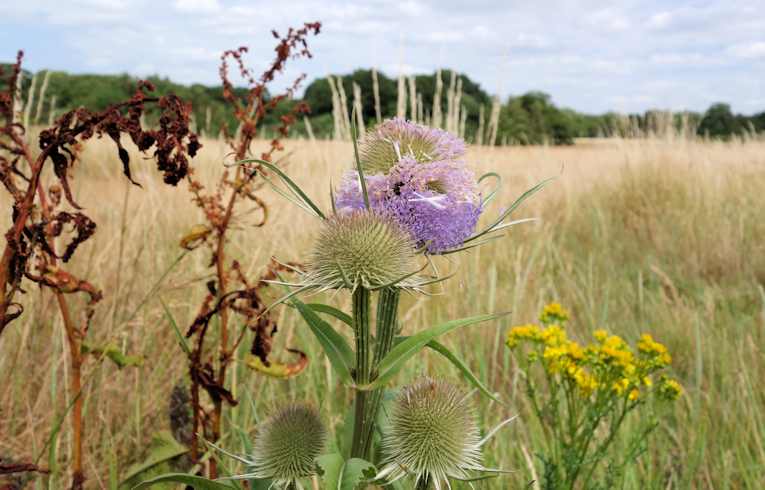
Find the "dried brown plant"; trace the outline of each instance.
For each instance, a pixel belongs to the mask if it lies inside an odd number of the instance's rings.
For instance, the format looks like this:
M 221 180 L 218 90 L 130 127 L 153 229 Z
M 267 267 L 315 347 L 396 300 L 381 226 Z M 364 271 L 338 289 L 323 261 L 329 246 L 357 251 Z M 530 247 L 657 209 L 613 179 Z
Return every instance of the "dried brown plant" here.
M 227 387 L 227 370 L 238 347 L 243 341 L 248 330 L 254 331 L 254 339 L 250 350 L 263 366 L 269 367 L 276 362 L 269 358 L 278 324 L 268 313 L 261 292 L 267 285 L 264 281 L 275 277 L 285 266 L 272 261 L 263 276 L 253 280 L 246 278 L 238 262 L 227 258 L 226 243 L 237 217 L 254 213 L 259 217 L 252 226 L 261 227 L 267 222 L 268 210 L 266 204 L 257 194 L 264 184 L 264 180 L 255 178 L 259 175 L 267 175 L 265 168 L 255 165 L 239 166 L 233 172 L 227 169 L 215 187 L 208 189 L 190 171 L 188 179 L 194 202 L 203 212 L 207 223 L 195 226 L 181 241 L 181 246 L 189 250 L 204 247 L 210 252 L 210 264 L 216 278 L 206 283 L 207 293 L 194 320 L 186 332 L 186 337 L 194 340 L 189 355 L 193 425 L 190 453 L 192 462 L 199 462 L 204 449 L 199 440 L 200 434 L 212 442 L 220 439 L 223 405 L 235 406 L 237 402 Z M 239 127 L 233 135 L 225 126 L 223 133 L 235 162 L 253 157 L 252 146 L 266 116 L 290 100 L 305 76 L 299 76 L 282 94 L 268 95 L 267 87 L 292 59 L 311 56 L 307 42 L 308 35 L 320 33 L 321 23 L 306 23 L 299 29 L 290 28 L 284 36 L 273 30 L 273 36 L 277 39 L 276 56 L 267 70 L 256 79 L 244 63 L 243 56 L 248 50 L 244 47 L 227 51 L 221 56 L 220 76 L 223 84 L 223 96 L 231 108 Z M 276 135 L 258 158 L 271 162 L 276 152 L 283 150 L 281 139 L 286 137 L 297 118 L 310 112 L 305 103 L 295 103 L 280 117 Z M 286 349 L 298 359 L 290 364 L 282 366 L 284 375 L 296 375 L 308 364 L 306 355 L 294 349 Z M 231 60 L 237 66 L 240 78 L 247 84 L 246 97 L 239 97 L 228 72 Z M 217 356 L 212 354 L 206 343 L 210 322 L 218 317 Z M 211 479 L 218 476 L 215 460 L 211 457 L 208 472 Z M 231 316 L 239 315 L 242 326 L 235 333 Z M 208 408 L 202 399 L 202 390 L 206 393 L 213 407 Z
M 35 150 L 30 142 L 25 127 L 18 120 L 14 103 L 19 97 L 17 83 L 24 53 L 20 51 L 7 79 L 6 89 L 0 92 L 0 180 L 12 199 L 12 224 L 5 234 L 6 243 L 0 261 L 0 333 L 24 312 L 22 305 L 13 299 L 24 292 L 25 283 L 33 283 L 53 291 L 63 320 L 70 356 L 70 374 L 71 419 L 73 439 L 72 489 L 81 489 L 85 480 L 82 449 L 83 422 L 82 418 L 83 390 L 81 374 L 86 352 L 97 353 L 83 345 L 97 304 L 104 296 L 98 287 L 71 274 L 61 265 L 68 263 L 80 246 L 96 232 L 96 223 L 85 214 L 74 198 L 69 182 L 74 165 L 88 139 L 108 137 L 114 142 L 125 177 L 138 186 L 131 176 L 130 158 L 121 141 L 123 135 L 129 137 L 141 153 L 152 154 L 166 184 L 175 185 L 189 174 L 189 161 L 201 147 L 196 135 L 189 130 L 190 106 L 174 95 L 153 96 L 154 87 L 148 82 L 139 82 L 135 94 L 128 100 L 114 104 L 102 111 L 96 112 L 81 108 L 67 112 L 57 119 L 52 126 L 40 132 Z M 72 310 L 66 295 L 84 293 L 90 298 L 79 320 Z M 149 106 L 157 106 L 160 112 L 158 128 L 144 129 L 140 119 Z M 42 177 L 46 165 L 52 167 L 56 182 L 45 183 Z M 69 237 L 62 253 L 56 250 L 56 239 Z M 38 471 L 34 465 L 29 465 L 28 471 Z M 71 210 L 67 211 L 63 199 Z

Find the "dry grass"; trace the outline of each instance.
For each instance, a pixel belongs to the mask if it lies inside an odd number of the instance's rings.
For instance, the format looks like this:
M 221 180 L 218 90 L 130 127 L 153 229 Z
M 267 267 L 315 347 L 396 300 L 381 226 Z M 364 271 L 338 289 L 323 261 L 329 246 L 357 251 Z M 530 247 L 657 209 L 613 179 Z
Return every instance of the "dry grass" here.
M 480 148 L 470 150 L 469 159 L 479 173 L 493 169 L 504 177 L 503 191 L 488 214 L 492 215 L 535 182 L 556 174 L 560 178 L 521 208 L 518 216 L 540 216 L 541 223 L 513 229 L 507 238 L 442 265 L 459 271 L 440 297 L 406 299 L 402 313 L 406 330 L 441 319 L 495 310 L 512 310 L 508 321 L 446 338 L 483 379 L 510 401 L 510 409 L 483 404 L 485 423 L 495 422 L 509 410 L 524 412 L 523 394 L 515 391 L 515 370 L 502 344 L 504 329 L 515 322 L 530 322 L 542 303 L 555 299 L 572 308 L 574 328 L 581 334 L 601 325 L 634 340 L 645 329 L 669 345 L 676 358 L 675 370 L 687 393 L 662 419 L 662 424 L 640 466 L 626 474 L 628 488 L 761 488 L 765 483 L 765 396 L 760 388 L 765 378 L 765 165 L 765 143 L 718 143 L 610 140 L 581 143 L 574 147 Z M 127 352 L 144 355 L 143 367 L 118 370 L 110 364 L 89 363 L 85 374 L 86 468 L 89 488 L 108 488 L 109 462 L 117 461 L 120 472 L 140 459 L 153 433 L 168 426 L 167 408 L 170 389 L 186 375 L 184 361 L 157 297 L 165 299 L 182 328 L 190 322 L 203 293 L 207 270 L 203 253 L 182 255 L 178 240 L 202 218 L 185 190 L 164 187 L 147 163 L 134 173 L 144 188 L 131 187 L 119 175 L 119 165 L 109 144 L 91 145 L 83 157 L 74 194 L 98 224 L 98 232 L 69 267 L 106 291 L 88 336 L 93 342 L 114 341 Z M 31 288 L 24 297 L 25 314 L 0 337 L 0 455 L 29 460 L 39 455 L 53 425 L 66 406 L 67 355 L 52 294 Z M 248 431 L 264 411 L 285 398 L 306 398 L 322 405 L 329 420 L 339 423 L 347 393 L 324 389 L 335 384 L 329 370 L 306 330 L 291 312 L 283 310 L 279 343 L 303 348 L 312 356 L 310 369 L 292 381 L 270 380 L 237 366 L 231 385 L 243 402 L 229 413 L 227 425 Z M 304 258 L 318 222 L 269 191 L 270 223 L 264 230 L 247 226 L 257 217 L 240 215 L 229 248 L 247 272 L 256 273 L 271 255 L 290 261 Z M 336 181 L 349 164 L 351 149 L 348 143 L 293 141 L 287 143 L 289 173 L 328 209 L 329 177 Z M 522 421 L 493 441 L 490 451 L 492 461 L 520 472 L 492 488 L 510 488 L 532 479 L 527 463 L 538 444 L 536 429 Z M 221 142 L 209 141 L 194 163 L 202 182 L 213 182 L 227 153 Z M 402 378 L 427 370 L 457 376 L 438 359 L 424 356 Z M 69 432 L 65 424 L 56 443 L 57 468 L 66 468 Z M 67 474 L 60 470 L 51 488 L 63 488 Z M 228 437 L 235 450 L 240 442 Z

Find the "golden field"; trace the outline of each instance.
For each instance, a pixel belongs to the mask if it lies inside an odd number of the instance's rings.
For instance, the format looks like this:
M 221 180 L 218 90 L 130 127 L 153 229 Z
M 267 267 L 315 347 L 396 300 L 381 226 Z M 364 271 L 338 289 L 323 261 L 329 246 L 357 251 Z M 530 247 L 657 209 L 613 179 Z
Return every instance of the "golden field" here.
M 509 406 L 481 401 L 482 424 L 489 427 L 510 414 L 521 414 L 517 422 L 502 431 L 487 447 L 489 464 L 518 470 L 486 488 L 520 488 L 539 475 L 534 455 L 540 432 L 523 416 L 528 413 L 512 359 L 504 345 L 505 330 L 512 325 L 534 321 L 541 305 L 556 300 L 571 309 L 571 329 L 583 338 L 594 328 L 605 328 L 633 341 L 646 330 L 667 345 L 674 356 L 673 373 L 686 388 L 683 397 L 663 416 L 646 452 L 626 476 L 627 488 L 765 488 L 765 193 L 765 141 L 583 140 L 571 147 L 472 147 L 467 158 L 478 174 L 494 170 L 503 177 L 502 192 L 485 213 L 486 220 L 535 183 L 552 175 L 558 178 L 521 207 L 513 218 L 538 217 L 539 222 L 512 227 L 505 238 L 438 264 L 455 275 L 438 295 L 406 298 L 400 315 L 406 332 L 441 320 L 486 312 L 511 311 L 503 321 L 449 335 L 444 339 Z M 153 435 L 168 428 L 169 393 L 186 376 L 187 366 L 159 299 L 166 302 L 182 329 L 194 319 L 211 273 L 207 251 L 182 252 L 178 241 L 202 218 L 184 183 L 173 189 L 164 185 L 150 162 L 133 155 L 139 189 L 124 180 L 113 146 L 105 141 L 89 145 L 74 171 L 74 195 L 99 227 L 68 268 L 104 290 L 87 338 L 95 343 L 115 342 L 125 353 L 142 355 L 143 365 L 119 370 L 110 363 L 89 362 L 85 369 L 85 468 L 88 488 L 110 488 L 110 481 L 144 458 Z M 53 294 L 30 285 L 22 300 L 26 312 L 0 335 L 0 457 L 40 461 L 53 469 L 51 488 L 65 488 L 71 441 L 66 421 L 52 451 L 43 449 L 57 420 L 68 406 L 66 341 Z M 240 450 L 233 426 L 249 433 L 271 407 L 288 399 L 306 399 L 320 406 L 332 425 L 340 422 L 351 391 L 335 390 L 336 381 L 315 341 L 293 310 L 280 308 L 276 354 L 287 358 L 283 346 L 297 347 L 310 355 L 308 370 L 289 380 L 268 378 L 238 363 L 229 385 L 241 404 L 227 411 L 225 446 Z M 319 222 L 266 188 L 261 194 L 270 207 L 266 227 L 251 226 L 260 217 L 247 213 L 236 216 L 236 231 L 230 235 L 229 252 L 255 278 L 272 255 L 283 261 L 304 260 Z M 285 170 L 315 199 L 329 209 L 329 188 L 351 164 L 352 146 L 347 142 L 292 140 L 282 154 Z M 207 140 L 193 163 L 198 178 L 213 185 L 229 152 L 221 141 Z M 428 354 L 399 375 L 402 382 L 425 372 L 456 378 L 460 375 L 439 358 Z M 347 308 L 350 298 L 340 295 L 332 300 Z M 45 488 L 43 478 L 29 488 Z M 75 315 L 86 301 L 78 298 Z

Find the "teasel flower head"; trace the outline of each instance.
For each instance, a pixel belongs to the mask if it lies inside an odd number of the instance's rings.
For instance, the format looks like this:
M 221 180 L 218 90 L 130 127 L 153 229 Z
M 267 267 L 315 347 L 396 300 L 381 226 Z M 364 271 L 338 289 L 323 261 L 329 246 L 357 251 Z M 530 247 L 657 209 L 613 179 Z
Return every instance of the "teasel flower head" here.
M 481 446 L 501 427 L 513 419 L 508 419 L 482 439 L 476 420 L 476 411 L 468 395 L 447 382 L 426 377 L 403 389 L 396 401 L 389 419 L 390 425 L 383 439 L 383 453 L 385 458 L 381 470 L 375 478 L 390 483 L 409 475 L 414 477 L 417 486 L 429 481 L 437 490 L 451 488 L 450 479 L 468 480 L 474 472 L 496 472 L 501 471 L 485 468 L 482 463 Z
M 291 404 L 279 410 L 259 426 L 256 434 L 252 458 L 233 455 L 212 444 L 212 446 L 227 455 L 247 465 L 250 469 L 249 473 L 230 477 L 226 479 L 269 479 L 273 481 L 271 488 L 281 489 L 294 488 L 303 489 L 299 479 L 312 476 L 316 470 L 315 459 L 322 453 L 327 437 L 327 432 L 316 410 L 304 404 Z
M 406 230 L 416 245 L 431 254 L 442 253 L 460 246 L 475 230 L 482 209 L 475 176 L 463 163 L 454 161 L 439 161 L 420 163 L 411 156 L 405 156 L 392 167 L 387 175 L 373 175 L 365 178 L 371 209 L 391 218 Z M 336 193 L 335 206 L 340 214 L 352 212 L 366 208 L 357 171 L 347 173 Z
M 368 132 L 360 150 L 360 158 L 362 169 L 365 175 L 385 174 L 404 157 L 409 157 L 420 163 L 426 163 L 436 161 L 456 160 L 462 158 L 465 152 L 465 145 L 463 140 L 448 132 L 436 128 L 432 128 L 399 118 L 393 118 L 383 122 L 374 129 Z
M 417 273 L 422 269 L 417 262 L 415 245 L 408 234 L 391 218 L 372 211 L 354 211 L 347 214 L 333 216 L 326 220 L 316 242 L 302 286 L 306 288 L 325 290 L 345 288 L 353 290 L 360 287 L 372 290 L 387 287 L 393 287 L 417 289 L 422 282 Z

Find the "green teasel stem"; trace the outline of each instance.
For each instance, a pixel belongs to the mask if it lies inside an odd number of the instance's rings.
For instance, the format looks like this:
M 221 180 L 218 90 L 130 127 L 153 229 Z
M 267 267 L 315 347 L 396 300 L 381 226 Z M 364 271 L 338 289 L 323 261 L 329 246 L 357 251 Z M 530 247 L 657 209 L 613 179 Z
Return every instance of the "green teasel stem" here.
M 356 365 L 354 375 L 354 380 L 358 386 L 366 384 L 370 381 L 371 368 L 370 363 L 370 320 L 369 316 L 370 306 L 370 291 L 360 286 L 354 290 L 352 297 L 353 309 L 353 325 L 355 334 L 356 350 Z M 368 392 L 361 390 L 357 390 L 355 400 L 355 417 L 353 439 L 351 453 L 352 457 L 356 457 L 366 459 L 363 436 L 366 430 L 366 425 L 372 422 L 367 417 Z
M 391 349 L 397 328 L 397 316 L 400 291 L 398 288 L 385 288 L 380 293 L 378 303 L 376 333 L 377 341 L 373 367 L 376 369 L 380 362 Z
M 376 372 L 380 362 L 391 350 L 397 330 L 397 316 L 400 293 L 400 288 L 385 288 L 379 294 L 377 309 L 376 328 L 376 338 L 375 353 L 372 368 L 372 376 L 376 376 Z M 384 388 L 373 390 L 368 398 L 365 419 L 370 422 L 366 425 L 363 437 L 363 446 L 365 454 L 369 453 L 371 448 L 377 414 L 380 408 L 384 393 Z

